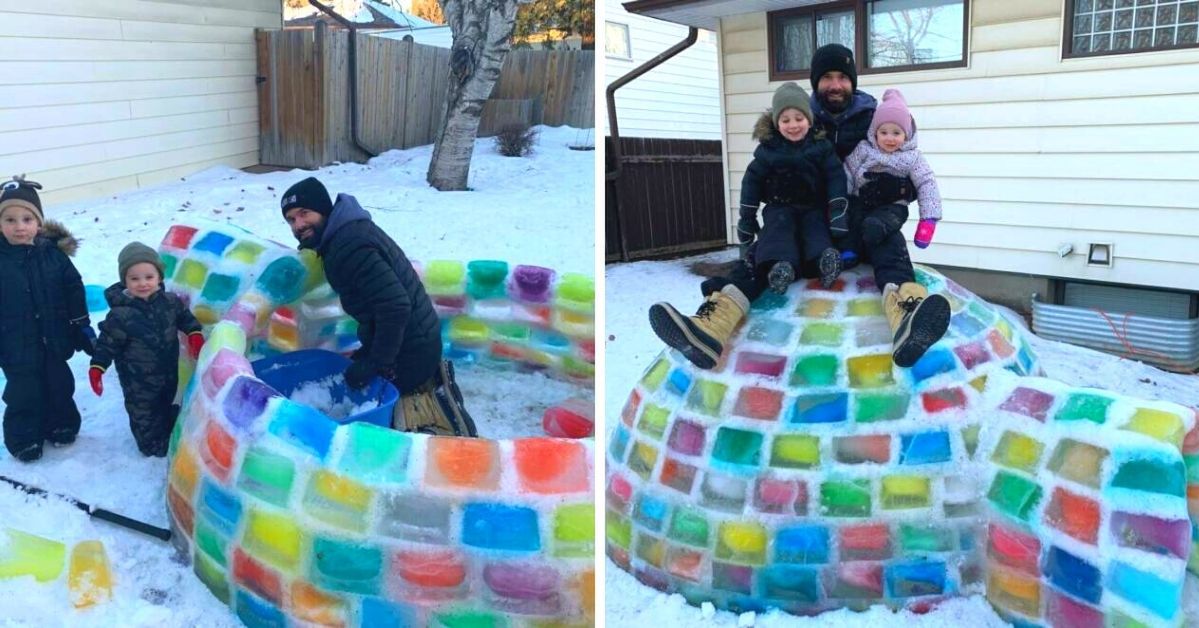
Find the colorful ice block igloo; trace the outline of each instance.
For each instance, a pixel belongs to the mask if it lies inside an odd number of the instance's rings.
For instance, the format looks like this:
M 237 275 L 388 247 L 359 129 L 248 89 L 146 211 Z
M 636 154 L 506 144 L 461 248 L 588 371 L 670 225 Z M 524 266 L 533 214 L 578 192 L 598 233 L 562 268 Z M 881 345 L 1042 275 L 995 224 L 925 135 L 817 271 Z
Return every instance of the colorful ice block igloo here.
M 245 356 L 248 341 L 241 326 L 226 320 L 214 326 L 184 398 L 184 406 L 171 443 L 167 501 L 174 538 L 202 582 L 249 626 L 294 624 L 336 626 L 589 625 L 594 615 L 592 441 L 539 438 L 498 441 L 408 434 L 361 422 L 341 423 L 286 398 L 259 380 Z
M 890 336 L 877 289 L 866 268 L 849 271 L 828 291 L 815 283 L 758 299 L 714 370 L 697 370 L 674 350 L 664 351 L 649 367 L 627 401 L 607 446 L 606 549 L 611 560 L 649 586 L 737 611 L 777 608 L 800 615 L 879 604 L 920 610 L 951 596 L 983 591 L 1001 615 L 1020 625 L 1179 625 L 1179 599 L 1191 537 L 1186 500 L 1182 437 L 1194 428 L 1194 413 L 1177 405 L 1134 400 L 1100 391 L 1078 390 L 1038 377 L 1040 368 L 1022 332 L 972 293 L 932 270 L 918 267 L 917 281 L 949 298 L 953 313 L 947 335 L 910 369 L 895 368 L 890 359 Z M 1139 577 L 1162 586 L 1150 592 L 1131 586 Z
M 166 269 L 167 289 L 184 296 L 201 322 L 208 326 L 224 318 L 239 323 L 251 339 L 250 353 L 262 357 L 303 348 L 320 348 L 343 353 L 357 346 L 357 324 L 342 311 L 338 298 L 325 281 L 320 262 L 311 250 L 298 251 L 227 224 L 172 225 L 159 247 Z M 509 266 L 506 261 L 486 260 L 462 261 L 434 260 L 426 265 L 413 261 L 442 321 L 446 356 L 460 364 L 479 363 L 490 366 L 542 370 L 589 385 L 594 377 L 594 283 L 591 277 L 528 265 Z

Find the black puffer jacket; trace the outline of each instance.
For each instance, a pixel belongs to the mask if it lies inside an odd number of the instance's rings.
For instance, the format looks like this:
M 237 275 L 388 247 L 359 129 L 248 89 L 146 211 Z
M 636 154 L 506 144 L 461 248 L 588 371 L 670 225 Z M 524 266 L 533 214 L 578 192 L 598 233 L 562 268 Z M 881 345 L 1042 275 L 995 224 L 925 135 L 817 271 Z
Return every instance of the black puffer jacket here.
M 115 359 L 123 387 L 136 386 L 139 382 L 165 374 L 172 383 L 176 380 L 179 357 L 179 331 L 189 334 L 201 331 L 201 325 L 177 296 L 160 289 L 147 299 L 140 299 L 127 294 L 123 283 L 116 283 L 106 289 L 104 295 L 111 309 L 104 320 L 99 325 L 100 333 L 91 364 L 106 369 Z
M 774 124 L 771 114 L 762 114 L 755 126 L 753 136 L 760 142 L 743 177 L 740 202 L 743 215 L 752 212 L 755 216 L 760 203 L 789 205 L 824 209 L 830 199 L 847 197 L 847 181 L 843 166 L 834 153 L 833 146 L 813 129 L 799 142 L 789 141 L 780 134 Z
M 382 367 L 392 366 L 395 370 L 395 379 L 403 388 L 422 383 L 433 375 L 441 356 L 440 324 L 432 304 L 414 268 L 401 249 L 370 217 L 353 196 L 339 194 L 324 227 L 316 250 L 322 259 L 327 280 L 340 299 L 343 310 L 358 322 L 358 335 L 364 348 L 358 359 L 367 359 Z
M 78 242 L 65 227 L 55 221 L 46 221 L 31 245 L 12 245 L 0 235 L 0 368 L 11 369 L 34 367 L 43 351 L 46 359 L 66 361 L 74 354 L 75 332 L 71 325 L 89 325 L 84 287 L 80 276 L 69 257 L 77 250 Z
M 844 160 L 867 135 L 877 104 L 874 97 L 862 91 L 855 91 L 849 108 L 840 114 L 834 115 L 824 109 L 818 97 L 814 95 L 810 100 L 814 122 L 814 128 L 824 133 L 828 140 L 834 144 L 838 158 Z

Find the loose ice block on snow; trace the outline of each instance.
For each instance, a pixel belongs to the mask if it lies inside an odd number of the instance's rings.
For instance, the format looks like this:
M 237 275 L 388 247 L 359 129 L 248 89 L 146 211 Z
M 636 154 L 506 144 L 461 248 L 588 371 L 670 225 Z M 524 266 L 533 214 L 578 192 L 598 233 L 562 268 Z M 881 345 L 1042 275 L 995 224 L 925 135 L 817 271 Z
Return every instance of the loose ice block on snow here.
M 99 540 L 87 540 L 76 544 L 72 551 L 68 576 L 68 587 L 72 604 L 77 608 L 83 608 L 108 601 L 112 596 L 113 577 L 105 549 Z
M 66 546 L 60 542 L 6 527 L 0 529 L 0 579 L 30 575 L 40 582 L 46 582 L 58 578 L 64 566 L 66 555 Z

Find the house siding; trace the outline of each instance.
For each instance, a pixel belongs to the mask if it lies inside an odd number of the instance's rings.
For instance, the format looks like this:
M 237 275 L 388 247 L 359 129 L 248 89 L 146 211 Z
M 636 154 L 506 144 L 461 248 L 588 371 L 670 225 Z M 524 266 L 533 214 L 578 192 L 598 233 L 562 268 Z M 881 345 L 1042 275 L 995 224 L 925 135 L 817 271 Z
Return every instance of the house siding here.
M 174 179 L 214 165 L 242 167 L 259 163 L 254 28 L 280 28 L 283 4 L 276 0 L 116 0 L 104 3 L 81 0 L 34 3 L 0 0 L 0 88 L 6 96 L 0 100 L 0 175 L 24 172 L 45 186 L 45 200 L 55 202 L 99 196 Z
M 946 214 L 929 249 L 910 248 L 914 261 L 930 264 L 1199 291 L 1199 248 L 1193 245 L 1199 233 L 1199 49 L 1062 60 L 1063 3 L 1022 0 L 976 0 L 971 3 L 970 64 L 966 68 L 861 76 L 858 87 L 879 97 L 887 86 L 902 89 L 920 129 L 920 146 L 937 174 Z M 741 178 L 752 154 L 751 126 L 778 84 L 769 82 L 765 12 L 722 19 L 721 31 L 730 215 L 736 210 Z M 1114 263 L 1110 269 L 1085 265 L 1088 243 L 1113 243 Z M 1058 249 L 1072 244 L 1075 252 L 1060 259 Z M 915 213 L 904 231 L 910 239 L 915 227 Z
M 616 96 L 619 129 L 623 137 L 634 137 L 720 140 L 721 134 L 719 76 L 717 61 L 717 48 L 714 34 L 705 35 L 701 32 L 700 40 L 685 51 L 618 90 Z M 628 25 L 632 60 L 609 55 L 605 57 L 605 84 L 609 84 L 685 38 L 688 31 L 687 27 L 626 12 L 618 0 L 604 0 L 605 21 Z M 606 113 L 603 122 L 605 134 L 609 133 Z M 597 24 L 597 30 L 603 31 L 604 24 Z

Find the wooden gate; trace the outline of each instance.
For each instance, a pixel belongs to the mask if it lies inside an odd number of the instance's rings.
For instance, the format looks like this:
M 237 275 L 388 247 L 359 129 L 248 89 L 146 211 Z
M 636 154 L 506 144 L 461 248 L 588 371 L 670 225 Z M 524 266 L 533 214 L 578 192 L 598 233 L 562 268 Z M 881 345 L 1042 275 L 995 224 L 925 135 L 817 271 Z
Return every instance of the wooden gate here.
M 622 261 L 680 254 L 720 248 L 727 244 L 727 230 L 721 142 L 716 140 L 621 138 L 621 168 L 617 178 L 608 177 L 605 188 L 606 261 Z M 609 173 L 613 171 L 611 137 L 606 139 Z

